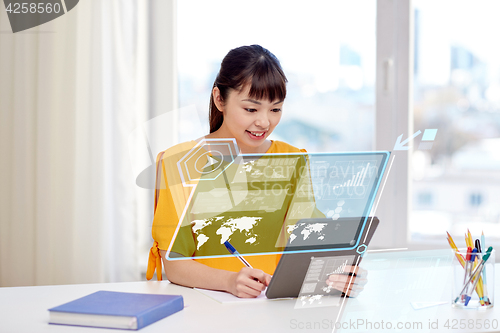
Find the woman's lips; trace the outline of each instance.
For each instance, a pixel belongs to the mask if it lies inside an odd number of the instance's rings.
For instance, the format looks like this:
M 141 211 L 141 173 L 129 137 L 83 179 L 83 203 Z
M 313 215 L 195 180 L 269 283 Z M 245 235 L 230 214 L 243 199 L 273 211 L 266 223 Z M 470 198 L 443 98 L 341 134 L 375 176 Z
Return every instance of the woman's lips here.
M 248 130 L 246 131 L 251 139 L 256 140 L 260 140 L 266 137 L 265 136 L 266 131 L 248 131 Z

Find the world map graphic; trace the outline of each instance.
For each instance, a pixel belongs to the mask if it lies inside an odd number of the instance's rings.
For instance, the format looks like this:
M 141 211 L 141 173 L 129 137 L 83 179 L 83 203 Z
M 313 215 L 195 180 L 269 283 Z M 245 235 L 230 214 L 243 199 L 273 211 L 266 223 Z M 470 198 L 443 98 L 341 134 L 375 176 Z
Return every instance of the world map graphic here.
M 192 221 L 192 229 L 196 236 L 197 244 L 197 250 L 199 250 L 205 243 L 209 241 L 211 237 L 206 231 L 210 225 L 221 225 L 215 230 L 215 234 L 219 239 L 221 245 L 226 241 L 230 240 L 235 233 L 243 234 L 246 238 L 245 242 L 251 244 L 258 242 L 258 236 L 253 230 L 262 218 L 260 217 L 249 217 L 229 218 L 221 216 L 218 216 L 213 218 L 197 220 Z

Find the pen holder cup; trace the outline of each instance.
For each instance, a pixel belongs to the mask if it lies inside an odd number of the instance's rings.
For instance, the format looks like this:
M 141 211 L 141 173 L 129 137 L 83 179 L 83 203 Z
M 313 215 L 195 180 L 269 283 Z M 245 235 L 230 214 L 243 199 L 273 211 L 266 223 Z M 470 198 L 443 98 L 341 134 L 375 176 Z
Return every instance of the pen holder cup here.
M 478 266 L 481 265 L 481 259 L 485 253 L 479 253 L 478 257 L 475 261 L 468 264 L 466 260 L 467 256 L 467 249 L 459 249 L 459 251 L 454 253 L 452 264 L 452 296 L 452 306 L 457 308 L 481 310 L 487 309 L 493 307 L 494 303 L 495 266 L 495 250 L 492 251 L 489 257 L 482 267 L 479 267 L 471 280 L 471 275 Z M 481 275 L 477 274 L 481 269 Z

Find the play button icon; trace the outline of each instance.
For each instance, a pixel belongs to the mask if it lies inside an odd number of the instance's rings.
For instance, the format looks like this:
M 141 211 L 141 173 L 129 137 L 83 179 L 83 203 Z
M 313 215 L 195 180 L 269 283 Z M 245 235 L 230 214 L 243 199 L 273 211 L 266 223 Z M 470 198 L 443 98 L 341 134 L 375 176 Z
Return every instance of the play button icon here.
M 207 174 L 212 172 L 218 169 L 221 165 L 223 161 L 223 156 L 221 152 L 217 151 L 213 151 L 211 152 L 207 152 L 198 157 L 195 163 L 195 166 L 196 170 L 202 174 Z M 204 163 L 205 161 L 205 165 L 200 168 L 199 166 Z M 217 159 L 212 156 L 216 155 L 218 159 Z
M 184 186 L 192 186 L 196 184 L 200 181 L 211 181 L 219 177 L 235 160 L 239 153 L 239 148 L 237 147 L 236 140 L 231 138 L 218 138 L 216 139 L 203 139 L 199 142 L 176 163 L 178 168 L 179 174 L 182 182 Z

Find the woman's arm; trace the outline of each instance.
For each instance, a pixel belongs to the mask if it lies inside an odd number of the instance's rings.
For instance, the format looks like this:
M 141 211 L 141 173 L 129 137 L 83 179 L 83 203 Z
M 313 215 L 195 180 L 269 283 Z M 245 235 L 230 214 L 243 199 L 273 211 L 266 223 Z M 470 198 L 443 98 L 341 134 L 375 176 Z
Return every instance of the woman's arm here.
M 189 287 L 195 287 L 214 290 L 219 290 L 229 292 L 235 296 L 249 298 L 259 296 L 262 290 L 264 290 L 270 282 L 271 276 L 260 270 L 246 267 L 242 268 L 239 272 L 233 272 L 210 267 L 190 259 L 186 260 L 166 260 L 166 251 L 160 250 L 166 276 L 170 282 Z

